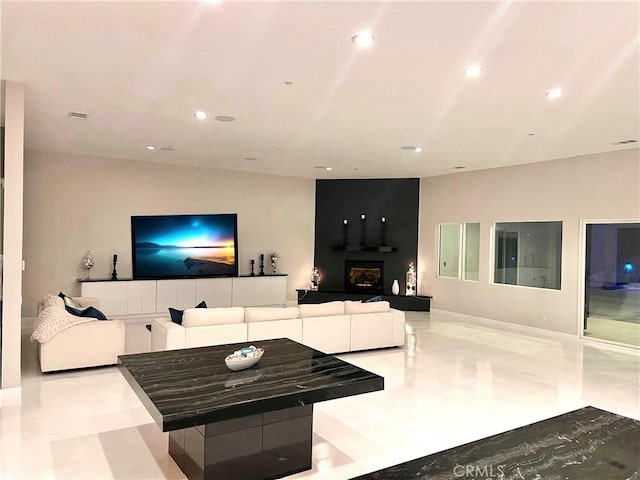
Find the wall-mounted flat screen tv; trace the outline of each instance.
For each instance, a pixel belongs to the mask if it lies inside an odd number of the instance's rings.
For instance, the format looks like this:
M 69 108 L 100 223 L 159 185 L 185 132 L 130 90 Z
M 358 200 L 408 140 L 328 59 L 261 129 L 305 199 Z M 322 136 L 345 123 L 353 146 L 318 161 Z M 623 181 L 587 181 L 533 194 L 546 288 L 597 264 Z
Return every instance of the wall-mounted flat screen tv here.
M 133 278 L 138 279 L 187 278 L 225 276 L 238 276 L 237 214 L 204 214 L 202 215 L 173 215 L 131 216 Z

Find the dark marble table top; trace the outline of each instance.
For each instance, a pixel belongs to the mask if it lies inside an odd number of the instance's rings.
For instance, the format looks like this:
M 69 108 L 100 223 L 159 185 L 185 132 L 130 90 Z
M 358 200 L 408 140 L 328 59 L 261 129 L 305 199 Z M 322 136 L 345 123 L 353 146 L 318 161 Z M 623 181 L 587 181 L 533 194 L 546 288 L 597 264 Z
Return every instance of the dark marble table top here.
M 409 479 L 416 480 L 459 479 L 542 480 L 640 480 L 640 422 L 636 420 L 591 407 L 581 409 L 457 447 L 380 470 L 356 478 L 362 480 L 400 480 Z
M 384 378 L 346 362 L 288 339 L 276 339 L 225 345 L 118 356 L 118 368 L 163 431 L 167 431 L 334 399 L 384 389 Z M 228 369 L 224 362 L 225 357 L 242 347 L 250 344 L 263 348 L 265 352 L 259 363 L 246 370 L 235 372 Z

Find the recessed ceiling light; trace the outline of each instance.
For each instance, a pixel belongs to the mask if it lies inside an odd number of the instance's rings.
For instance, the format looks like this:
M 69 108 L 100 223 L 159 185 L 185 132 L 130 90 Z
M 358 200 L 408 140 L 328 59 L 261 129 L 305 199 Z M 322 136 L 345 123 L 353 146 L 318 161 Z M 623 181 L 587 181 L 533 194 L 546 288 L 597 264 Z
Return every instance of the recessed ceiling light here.
M 155 150 L 156 147 L 153 145 L 149 145 L 151 144 L 145 146 L 147 147 L 144 147 L 148 150 Z
M 399 147 L 403 150 L 410 151 L 412 151 L 418 153 L 422 152 L 423 151 L 422 147 L 411 145 L 407 145 Z
M 351 37 L 352 42 L 356 44 L 357 46 L 362 47 L 368 47 L 372 45 L 375 41 L 375 37 L 371 33 L 365 32 L 361 32 Z
M 286 86 L 292 86 L 295 84 L 291 81 L 285 81 L 284 84 Z
M 69 111 L 67 115 L 68 118 L 79 119 L 85 120 L 88 118 L 88 114 L 80 112 Z
M 328 166 L 324 168 L 326 169 L 324 170 L 328 171 L 332 171 L 332 167 Z
M 466 78 L 476 78 L 480 76 L 483 71 L 483 68 L 479 65 L 471 65 L 463 70 L 463 72 Z
M 557 88 L 555 88 L 546 92 L 545 95 L 550 99 L 557 99 L 561 97 L 564 93 L 561 89 Z
M 465 166 L 457 166 L 453 167 L 453 169 L 464 169 L 467 167 Z
M 231 122 L 235 121 L 235 117 L 230 116 L 226 115 L 220 115 L 215 117 L 214 116 L 215 120 L 223 122 Z
M 194 116 L 199 120 L 205 120 L 207 117 L 207 113 L 203 111 L 196 111 L 195 113 L 194 111 Z

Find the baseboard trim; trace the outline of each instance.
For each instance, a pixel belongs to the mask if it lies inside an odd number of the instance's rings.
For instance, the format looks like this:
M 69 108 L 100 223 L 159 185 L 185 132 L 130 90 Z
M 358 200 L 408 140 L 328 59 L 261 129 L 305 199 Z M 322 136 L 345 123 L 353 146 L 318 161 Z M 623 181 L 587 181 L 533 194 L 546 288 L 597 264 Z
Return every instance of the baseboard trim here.
M 580 339 L 577 335 L 570 334 L 534 327 L 477 316 L 433 308 L 431 309 L 432 317 L 436 315 L 444 317 L 454 317 L 459 320 L 496 329 L 542 338 L 574 343 L 578 343 Z

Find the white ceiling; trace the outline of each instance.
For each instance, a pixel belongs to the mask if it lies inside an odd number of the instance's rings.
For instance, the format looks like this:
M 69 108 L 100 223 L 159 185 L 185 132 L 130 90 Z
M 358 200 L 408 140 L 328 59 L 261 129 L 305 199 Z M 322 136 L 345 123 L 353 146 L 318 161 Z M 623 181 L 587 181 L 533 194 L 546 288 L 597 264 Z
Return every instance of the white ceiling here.
M 639 138 L 639 2 L 433 1 L 412 2 L 236 1 L 219 2 L 59 2 L 3 1 L 2 6 L 2 78 L 26 83 L 26 148 L 41 150 L 193 165 L 314 178 L 418 177 L 452 173 L 457 165 L 473 170 L 637 147 L 639 143 L 618 145 L 613 143 Z M 369 29 L 377 39 L 372 49 L 358 49 L 351 41 L 352 34 Z M 464 79 L 462 69 L 477 62 L 485 69 L 480 79 Z M 545 91 L 558 86 L 567 94 L 554 102 L 545 97 Z M 69 111 L 89 113 L 87 121 L 66 118 Z M 211 118 L 201 123 L 192 116 L 195 110 L 205 110 Z M 146 150 L 146 144 L 174 147 L 176 151 Z M 423 146 L 422 154 L 400 149 L 403 145 Z M 236 122 L 214 121 L 215 115 L 232 115 Z M 314 166 L 333 166 L 330 173 Z

